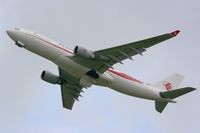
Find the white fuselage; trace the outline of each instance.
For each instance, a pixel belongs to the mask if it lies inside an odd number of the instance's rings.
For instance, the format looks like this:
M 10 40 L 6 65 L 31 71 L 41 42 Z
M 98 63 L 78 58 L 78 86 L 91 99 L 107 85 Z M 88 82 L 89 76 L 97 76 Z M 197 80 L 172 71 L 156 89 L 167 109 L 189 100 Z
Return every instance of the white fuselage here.
M 27 30 L 15 29 L 16 30 L 11 30 L 7 31 L 10 37 L 16 42 L 18 41 L 24 48 L 51 61 L 53 62 L 61 68 L 66 72 L 76 77 L 80 78 L 86 74 L 90 69 L 81 65 L 74 61 L 69 58 L 73 56 L 74 56 L 73 51 L 67 48 L 60 44 L 53 41 L 34 32 L 28 31 Z M 99 78 L 93 83 L 96 85 L 105 86 L 122 93 L 125 94 L 146 99 L 163 101 L 164 99 L 159 96 L 160 90 L 149 85 L 145 84 L 122 73 L 114 71 L 109 69 L 105 73 L 101 74 Z

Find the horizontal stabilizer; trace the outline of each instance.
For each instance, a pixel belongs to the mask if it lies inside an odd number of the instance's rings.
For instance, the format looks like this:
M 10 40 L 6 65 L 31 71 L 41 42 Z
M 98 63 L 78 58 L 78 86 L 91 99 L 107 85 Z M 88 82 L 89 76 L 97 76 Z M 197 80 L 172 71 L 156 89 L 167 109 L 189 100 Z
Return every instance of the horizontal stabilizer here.
M 163 98 L 173 99 L 183 95 L 185 94 L 193 91 L 197 89 L 190 87 L 184 87 L 186 88 L 182 88 L 174 90 L 164 92 L 160 92 L 160 96 Z M 159 101 L 155 101 L 155 106 L 156 110 L 160 113 L 162 113 L 162 112 L 168 103 L 168 102 Z
M 160 96 L 164 98 L 168 98 L 173 99 L 177 97 L 181 96 L 192 91 L 197 90 L 195 88 L 189 87 L 184 87 L 186 88 L 182 88 L 174 90 L 164 92 L 160 92 Z
M 168 102 L 155 101 L 155 106 L 156 110 L 160 113 L 162 113 L 162 112 L 168 103 Z

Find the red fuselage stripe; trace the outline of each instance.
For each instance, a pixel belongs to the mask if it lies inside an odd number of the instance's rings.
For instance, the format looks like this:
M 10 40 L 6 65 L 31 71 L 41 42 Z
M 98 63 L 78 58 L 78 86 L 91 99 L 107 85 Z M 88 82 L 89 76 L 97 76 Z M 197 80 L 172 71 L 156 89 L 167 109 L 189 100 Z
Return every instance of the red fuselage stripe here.
M 72 54 L 74 53 L 70 50 L 68 50 L 57 45 L 45 39 L 38 36 L 34 36 L 30 34 L 25 33 L 28 35 L 36 38 L 49 44 L 60 49 L 65 51 L 71 54 Z
M 119 72 L 113 71 L 115 70 L 108 69 L 108 71 L 114 74 L 129 80 L 134 81 L 139 83 L 143 83 L 142 82 L 134 78 L 129 76 L 126 74 Z

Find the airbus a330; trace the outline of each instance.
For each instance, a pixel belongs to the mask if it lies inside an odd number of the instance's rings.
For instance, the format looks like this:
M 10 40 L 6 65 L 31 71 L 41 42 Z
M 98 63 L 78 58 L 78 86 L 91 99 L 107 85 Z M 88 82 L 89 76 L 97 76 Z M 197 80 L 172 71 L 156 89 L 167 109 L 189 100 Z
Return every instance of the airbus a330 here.
M 164 109 L 168 103 L 173 103 L 177 102 L 173 99 L 195 90 L 195 88 L 189 87 L 177 88 L 182 81 L 183 80 L 183 76 L 179 74 L 174 74 L 156 83 L 152 84 L 146 84 L 126 74 L 114 70 L 113 67 L 116 63 L 122 63 L 123 60 L 128 59 L 133 60 L 132 57 L 136 55 L 142 55 L 148 48 L 153 46 L 159 43 L 174 37 L 181 31 L 177 30 L 173 32 L 150 38 L 110 48 L 108 48 L 96 51 L 92 51 L 85 48 L 79 46 L 75 46 L 74 50 L 70 50 L 70 49 L 35 32 L 30 31 L 23 29 L 15 28 L 6 32 L 18 47 L 24 48 L 55 63 L 58 67 L 59 74 L 57 75 L 45 70 L 41 74 L 41 79 L 45 81 L 53 84 L 57 84 L 61 86 L 61 90 L 63 107 L 71 110 L 75 101 L 79 101 L 80 93 L 83 92 L 83 88 L 87 88 L 95 85 L 107 87 L 119 92 L 127 95 L 136 97 L 155 101 L 155 109 L 161 113 Z

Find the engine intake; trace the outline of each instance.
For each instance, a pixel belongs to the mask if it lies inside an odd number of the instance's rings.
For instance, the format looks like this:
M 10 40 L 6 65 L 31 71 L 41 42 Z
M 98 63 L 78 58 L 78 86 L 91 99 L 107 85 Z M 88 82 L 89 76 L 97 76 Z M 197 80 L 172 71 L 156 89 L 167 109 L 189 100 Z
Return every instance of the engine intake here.
M 41 79 L 49 83 L 56 84 L 61 84 L 61 78 L 58 76 L 52 73 L 47 71 L 43 71 L 41 74 Z
M 74 49 L 74 54 L 81 57 L 89 59 L 95 59 L 95 55 L 94 52 L 91 51 L 79 46 L 76 46 Z

